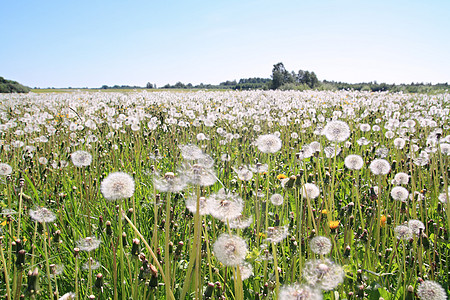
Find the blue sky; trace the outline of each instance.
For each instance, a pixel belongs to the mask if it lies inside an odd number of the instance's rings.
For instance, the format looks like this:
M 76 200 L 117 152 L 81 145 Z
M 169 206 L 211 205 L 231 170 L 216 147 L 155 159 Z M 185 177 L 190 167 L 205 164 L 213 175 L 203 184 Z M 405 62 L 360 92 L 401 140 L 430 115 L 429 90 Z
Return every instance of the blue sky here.
M 376 1 L 348 0 L 247 1 L 243 0 L 187 1 L 102 1 L 98 0 L 60 1 L 3 1 L 0 13 L 1 38 L 0 47 L 0 76 L 17 81 L 31 87 L 99 87 L 103 85 L 133 85 L 144 86 L 148 81 L 161 86 L 167 83 L 217 83 L 228 80 L 252 77 L 270 77 L 273 65 L 282 61 L 287 70 L 313 70 L 320 79 L 350 82 L 354 83 L 372 81 L 393 83 L 428 82 L 450 82 L 450 0 L 380 0 Z

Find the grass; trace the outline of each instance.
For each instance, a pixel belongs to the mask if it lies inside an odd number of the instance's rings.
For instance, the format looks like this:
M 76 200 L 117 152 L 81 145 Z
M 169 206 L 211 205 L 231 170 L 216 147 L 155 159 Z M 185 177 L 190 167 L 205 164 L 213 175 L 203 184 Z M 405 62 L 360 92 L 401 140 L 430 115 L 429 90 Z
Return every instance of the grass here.
M 1 298 L 18 299 L 22 294 L 29 299 L 51 299 L 50 293 L 62 294 L 73 292 L 79 300 L 92 295 L 97 299 L 198 299 L 211 297 L 215 299 L 277 299 L 279 291 L 296 283 L 307 284 L 319 290 L 325 299 L 397 298 L 414 297 L 422 280 L 434 280 L 448 292 L 450 268 L 449 218 L 450 204 L 439 201 L 439 196 L 448 190 L 449 158 L 439 145 L 449 143 L 448 111 L 450 104 L 450 94 L 420 95 L 352 92 L 280 92 L 276 91 L 232 92 L 209 91 L 178 93 L 155 91 L 151 93 L 116 91 L 88 93 L 77 91 L 54 95 L 39 92 L 26 95 L 1 95 L 0 161 L 13 167 L 12 174 L 0 176 L 1 234 L 0 254 L 2 278 L 0 289 Z M 195 144 L 203 151 L 197 164 L 205 166 L 204 153 L 214 160 L 213 169 L 205 168 L 207 174 L 214 174 L 218 180 L 210 185 L 190 184 L 180 192 L 160 192 L 152 180 L 169 172 L 184 177 L 193 166 L 184 165 L 180 145 Z M 200 207 L 199 198 L 217 194 L 222 187 L 243 201 L 242 215 L 255 221 L 247 228 L 231 228 L 229 223 L 187 210 L 184 200 L 196 196 L 198 213 Z M 253 276 L 240 281 L 241 269 L 218 260 L 213 250 L 214 243 L 223 232 L 238 235 L 246 241 L 248 251 L 245 259 L 253 268 Z M 136 188 L 131 198 L 109 201 L 102 196 L 100 184 L 108 174 L 120 171 L 132 175 Z M 306 268 L 314 259 L 325 262 L 327 258 L 343 270 L 342 283 L 328 290 L 309 277 Z M 337 111 L 343 112 L 339 119 L 350 125 L 351 138 L 334 145 L 318 132 Z M 392 180 L 399 171 L 411 175 L 406 188 L 411 196 L 404 202 L 393 200 L 389 192 L 396 184 Z M 275 132 L 282 142 L 282 148 L 274 153 L 262 153 L 254 143 L 257 136 Z M 406 240 L 397 239 L 395 228 L 413 219 L 423 222 L 424 230 Z M 387 175 L 374 175 L 369 168 L 381 147 L 389 150 L 385 158 L 392 168 Z M 251 180 L 242 182 L 232 167 L 267 163 L 268 169 L 261 173 L 255 171 Z M 326 236 L 333 245 L 329 254 L 315 254 L 308 243 L 313 236 Z M 45 223 L 34 222 L 28 210 L 44 206 L 55 214 L 56 220 Z M 92 163 L 86 167 L 76 167 L 69 156 L 78 149 L 92 154 Z M 289 235 L 277 243 L 266 241 L 269 227 L 285 226 Z M 90 236 L 100 240 L 100 247 L 91 251 L 77 251 L 77 241 Z M 314 141 L 319 142 L 322 150 L 303 160 L 296 159 L 297 152 Z M 343 159 L 350 154 L 361 155 L 365 165 L 358 171 L 348 170 Z M 302 186 L 313 182 L 321 191 L 317 198 L 302 197 Z M 272 205 L 269 198 L 278 192 L 285 198 L 281 206 Z M 406 139 L 406 147 L 397 150 L 393 141 L 397 136 Z M 341 147 L 339 155 L 329 158 L 323 149 L 329 145 L 334 152 Z M 423 150 L 429 161 L 421 166 L 417 159 Z M 364 123 L 371 124 L 372 130 L 363 133 L 358 126 Z M 406 120 L 414 120 L 414 127 L 406 127 Z M 208 139 L 197 140 L 198 133 L 204 133 Z M 394 138 L 386 138 L 386 131 L 394 132 Z M 231 160 L 221 160 L 222 154 L 228 154 Z M 361 143 L 362 136 L 371 142 L 366 145 Z

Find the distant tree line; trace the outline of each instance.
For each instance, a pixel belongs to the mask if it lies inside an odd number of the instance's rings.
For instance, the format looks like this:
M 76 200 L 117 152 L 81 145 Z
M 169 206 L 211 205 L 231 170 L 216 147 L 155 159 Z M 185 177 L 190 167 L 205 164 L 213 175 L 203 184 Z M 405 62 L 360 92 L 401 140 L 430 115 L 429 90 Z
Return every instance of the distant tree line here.
M 0 93 L 28 93 L 31 89 L 31 88 L 24 86 L 15 81 L 9 80 L 7 80 L 2 77 L 0 77 Z

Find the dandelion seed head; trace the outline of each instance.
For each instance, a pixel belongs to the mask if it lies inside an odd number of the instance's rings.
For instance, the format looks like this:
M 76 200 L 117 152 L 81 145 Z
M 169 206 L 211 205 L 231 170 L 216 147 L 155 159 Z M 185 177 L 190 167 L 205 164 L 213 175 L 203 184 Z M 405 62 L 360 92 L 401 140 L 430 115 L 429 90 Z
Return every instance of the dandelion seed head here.
M 286 285 L 281 287 L 279 293 L 278 299 L 281 300 L 321 300 L 323 299 L 321 291 L 309 286 L 305 285 L 294 284 L 292 285 Z
M 428 280 L 426 280 L 421 283 L 420 283 L 418 288 L 417 290 L 417 294 L 420 299 L 427 300 L 443 300 L 447 299 L 447 294 L 440 284 L 434 281 Z
M 208 200 L 208 209 L 211 215 L 216 218 L 220 220 L 224 221 L 228 219 L 229 220 L 239 217 L 242 213 L 243 207 L 243 200 L 237 195 L 233 193 L 229 192 L 225 192 L 222 188 L 218 193 L 211 195 Z
M 279 206 L 283 204 L 284 198 L 281 194 L 275 193 L 277 194 L 273 194 L 270 198 L 271 203 L 276 206 Z
M 450 155 L 450 144 L 448 143 L 441 143 L 439 147 L 440 147 L 440 150 L 443 155 L 448 155 L 446 156 Z
M 135 184 L 133 178 L 129 175 L 125 173 L 121 172 L 115 172 L 108 175 L 101 183 L 100 189 L 105 199 L 113 201 L 113 200 L 117 200 L 121 199 L 130 198 L 133 196 L 135 189 Z
M 241 280 L 245 280 L 249 278 L 254 275 L 253 272 L 253 267 L 249 262 L 243 261 L 239 266 L 240 273 L 241 277 Z
M 181 174 L 187 179 L 187 182 L 193 185 L 206 186 L 210 186 L 214 184 L 217 180 L 214 169 L 212 167 L 206 166 L 200 163 L 192 164 L 188 163 L 184 163 L 178 172 Z
M 321 255 L 325 255 L 331 252 L 332 244 L 329 238 L 322 236 L 316 236 L 310 240 L 309 245 L 313 253 Z
M 410 177 L 407 173 L 399 172 L 394 177 L 395 184 L 401 184 L 405 185 L 409 183 L 409 177 Z
M 302 196 L 306 198 L 307 197 L 310 199 L 314 199 L 318 197 L 320 195 L 320 191 L 316 184 L 311 183 L 307 183 L 303 185 L 301 189 Z
M 78 240 L 76 244 L 79 249 L 83 251 L 92 251 L 96 249 L 100 246 L 101 241 L 98 239 L 94 237 L 87 237 L 79 240 Z
M 405 139 L 404 139 L 400 137 L 395 139 L 394 139 L 393 143 L 395 148 L 399 149 L 403 149 L 406 143 Z
M 58 299 L 61 300 L 72 300 L 76 299 L 76 297 L 75 293 L 71 292 L 69 292 L 65 294 Z
M 419 220 L 415 220 L 415 219 L 413 220 L 409 220 L 408 222 L 408 226 L 411 230 L 412 232 L 415 236 L 419 236 L 421 231 L 423 232 L 425 229 L 424 223 Z
M 260 173 L 268 172 L 268 165 L 266 164 L 258 163 L 254 165 L 250 165 L 249 168 L 252 172 L 256 173 Z
M 189 144 L 187 145 L 179 145 L 179 149 L 181 150 L 181 154 L 184 159 L 189 160 L 196 160 L 202 158 L 204 154 L 202 150 L 198 147 L 195 145 Z
M 193 214 L 195 214 L 197 210 L 197 197 L 196 195 L 192 195 L 186 199 L 186 208 Z M 199 215 L 205 215 L 209 214 L 208 199 L 205 197 L 200 197 L 199 200 Z
M 375 150 L 375 155 L 380 158 L 385 158 L 389 154 L 389 150 L 388 149 L 384 147 L 381 147 Z
M 366 124 L 360 124 L 360 127 L 359 127 L 362 132 L 367 132 L 371 130 L 371 126 L 369 124 L 365 123 Z
M 317 153 L 315 152 L 320 152 L 321 150 L 321 144 L 319 142 L 315 141 L 314 141 L 309 144 L 310 148 L 314 151 L 313 152 Z
M 377 159 L 373 160 L 369 166 L 369 167 L 371 171 L 374 175 L 384 175 L 388 174 L 391 168 L 389 163 L 387 160 L 383 159 Z
M 177 193 L 181 191 L 186 188 L 187 184 L 187 179 L 183 176 L 177 176 L 172 172 L 168 172 L 162 177 L 161 177 L 156 174 L 153 178 L 153 182 L 154 186 L 158 191 L 163 192 L 170 192 Z
M 348 139 L 350 135 L 350 129 L 346 122 L 340 121 L 329 121 L 325 126 L 323 130 L 324 133 L 326 137 L 329 141 L 336 142 L 342 142 Z
M 241 264 L 244 260 L 247 255 L 247 245 L 244 239 L 238 236 L 226 234 L 225 233 L 220 235 L 213 245 L 213 251 L 215 256 L 220 262 L 226 266 L 235 266 Z
M 317 260 L 314 259 L 306 261 L 303 271 L 303 275 L 307 283 L 319 289 L 326 290 L 331 290 L 335 288 L 344 281 L 345 272 L 342 267 L 334 263 L 330 259 L 325 259 Z
M 352 154 L 353 155 L 349 155 L 345 158 L 344 163 L 347 168 L 353 170 L 358 170 L 362 168 L 364 164 L 364 162 L 361 156 Z
M 327 158 L 332 158 L 340 154 L 341 150 L 341 148 L 340 146 L 332 145 L 324 148 L 324 151 Z
M 4 163 L 0 163 L 0 176 L 6 176 L 11 174 L 12 172 L 12 167 L 8 164 Z
M 249 170 L 246 166 L 240 166 L 242 167 L 234 168 L 233 169 L 237 174 L 238 178 L 243 181 L 250 181 L 253 177 L 253 172 Z
M 365 146 L 371 143 L 371 141 L 364 137 L 361 138 L 356 141 L 358 145 L 363 146 Z
M 274 153 L 278 152 L 281 148 L 282 146 L 282 142 L 280 138 L 273 134 L 267 134 L 265 135 L 260 135 L 256 140 L 256 145 L 261 152 L 266 153 Z
M 247 217 L 245 217 L 241 215 L 233 219 L 229 220 L 229 224 L 230 228 L 237 229 L 243 229 L 249 227 L 253 222 L 253 216 L 251 215 Z
M 71 156 L 72 163 L 77 167 L 84 167 L 89 166 L 92 162 L 92 155 L 88 152 L 79 150 L 72 153 Z
M 403 187 L 399 186 L 394 186 L 396 187 L 393 187 L 390 194 L 393 199 L 396 200 L 400 201 L 404 201 L 408 199 L 409 193 L 407 189 Z
M 82 265 L 82 269 L 87 270 L 89 270 L 89 263 L 90 265 L 91 270 L 95 270 L 101 267 L 101 265 L 99 261 L 93 259 L 90 257 L 87 262 L 86 262 Z
M 44 207 L 42 207 L 32 210 L 29 211 L 30 217 L 35 221 L 41 223 L 48 223 L 52 222 L 56 219 L 56 215 L 51 211 L 48 209 Z
M 450 195 L 450 191 L 447 192 L 449 193 L 444 192 L 439 194 L 438 199 L 441 203 L 445 203 L 444 204 L 448 202 L 448 195 Z
M 288 228 L 287 226 L 277 226 L 275 227 L 268 227 L 266 234 L 267 238 L 266 241 L 270 243 L 275 243 L 275 244 L 280 242 L 287 237 L 289 233 Z
M 403 225 L 399 225 L 394 228 L 394 232 L 397 239 L 402 240 L 409 240 L 411 239 L 413 235 L 412 230 L 407 226 Z

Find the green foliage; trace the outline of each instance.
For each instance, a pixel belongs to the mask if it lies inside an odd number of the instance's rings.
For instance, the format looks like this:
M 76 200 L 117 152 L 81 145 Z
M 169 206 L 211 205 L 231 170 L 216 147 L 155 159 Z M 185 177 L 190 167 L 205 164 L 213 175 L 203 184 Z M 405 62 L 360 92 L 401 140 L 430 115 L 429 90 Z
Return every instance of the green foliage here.
M 0 77 L 0 93 L 28 93 L 31 89 L 28 87 L 24 86 L 19 83 L 15 81 L 9 80 L 7 80 L 2 77 Z
M 292 90 L 296 90 L 315 89 L 320 86 L 320 82 L 314 72 L 299 70 L 297 74 L 294 71 L 290 72 L 285 69 L 284 65 L 281 62 L 274 65 L 272 72 L 272 80 L 271 89 Z

